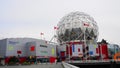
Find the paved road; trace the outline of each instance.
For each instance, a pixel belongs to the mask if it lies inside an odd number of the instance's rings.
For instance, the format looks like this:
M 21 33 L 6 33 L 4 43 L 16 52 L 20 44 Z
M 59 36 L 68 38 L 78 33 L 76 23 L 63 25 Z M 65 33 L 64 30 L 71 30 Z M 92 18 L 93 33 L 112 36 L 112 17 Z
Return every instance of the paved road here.
M 55 64 L 50 64 L 46 63 L 48 64 L 43 64 L 31 65 L 24 65 L 12 66 L 0 66 L 0 68 L 64 68 L 62 64 L 61 63 Z

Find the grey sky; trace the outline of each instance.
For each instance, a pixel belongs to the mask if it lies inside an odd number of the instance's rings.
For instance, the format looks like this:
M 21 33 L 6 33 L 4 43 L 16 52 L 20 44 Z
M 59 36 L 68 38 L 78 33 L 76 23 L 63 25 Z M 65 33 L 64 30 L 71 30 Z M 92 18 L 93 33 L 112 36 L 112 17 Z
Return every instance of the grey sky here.
M 77 11 L 84 12 L 88 14 L 93 17 L 98 24 L 99 28 L 99 40 L 101 40 L 103 38 L 107 40 L 108 42 L 120 44 L 120 39 L 119 37 L 120 33 L 119 29 L 120 31 L 120 0 L 0 0 L 0 38 L 20 37 L 25 37 L 40 38 L 40 32 L 43 32 L 44 34 L 45 39 L 50 40 L 54 33 L 54 26 L 58 25 L 57 24 L 64 15 L 69 13 L 72 12 Z

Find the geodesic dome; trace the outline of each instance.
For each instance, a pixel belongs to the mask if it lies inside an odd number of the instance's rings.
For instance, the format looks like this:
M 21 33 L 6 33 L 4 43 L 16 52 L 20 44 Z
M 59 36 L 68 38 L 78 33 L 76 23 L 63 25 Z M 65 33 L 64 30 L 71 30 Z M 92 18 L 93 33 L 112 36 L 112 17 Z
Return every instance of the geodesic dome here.
M 58 41 L 60 42 L 64 42 L 78 40 L 84 40 L 84 39 L 88 40 L 93 39 L 97 40 L 98 34 L 98 28 L 97 24 L 92 17 L 89 16 L 89 15 L 82 12 L 77 12 L 79 11 L 75 12 L 72 12 L 68 14 L 61 19 L 57 25 L 58 27 L 57 33 Z M 84 37 L 85 35 L 85 39 Z

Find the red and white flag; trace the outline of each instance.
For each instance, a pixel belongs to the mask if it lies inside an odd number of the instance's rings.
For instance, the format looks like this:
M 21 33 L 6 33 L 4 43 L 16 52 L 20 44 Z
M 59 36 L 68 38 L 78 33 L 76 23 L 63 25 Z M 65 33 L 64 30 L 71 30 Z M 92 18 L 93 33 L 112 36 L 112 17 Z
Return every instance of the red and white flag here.
M 44 35 L 43 31 L 42 33 L 41 31 L 40 35 Z
M 88 27 L 90 25 L 87 23 L 83 23 L 85 24 L 83 25 Z
M 54 30 L 58 30 L 58 27 L 54 26 Z

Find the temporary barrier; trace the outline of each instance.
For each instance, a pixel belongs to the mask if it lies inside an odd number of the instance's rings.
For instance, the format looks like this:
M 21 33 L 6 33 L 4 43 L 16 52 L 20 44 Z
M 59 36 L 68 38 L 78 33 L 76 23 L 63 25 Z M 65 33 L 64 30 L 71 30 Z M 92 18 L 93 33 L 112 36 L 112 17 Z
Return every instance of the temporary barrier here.
M 114 56 L 114 60 L 116 61 L 120 61 L 120 53 L 116 53 Z

